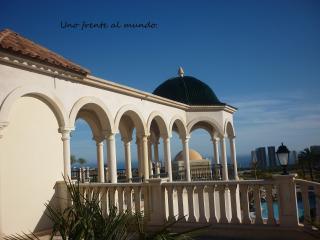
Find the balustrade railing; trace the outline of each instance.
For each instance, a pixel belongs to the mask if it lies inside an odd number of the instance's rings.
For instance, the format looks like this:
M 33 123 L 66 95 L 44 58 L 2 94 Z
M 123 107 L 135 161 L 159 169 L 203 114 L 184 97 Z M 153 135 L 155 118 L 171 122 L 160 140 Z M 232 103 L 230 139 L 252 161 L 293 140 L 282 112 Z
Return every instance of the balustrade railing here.
M 146 204 L 145 204 L 144 200 L 147 193 L 143 183 L 119 183 L 115 184 L 107 183 L 80 183 L 79 185 L 81 194 L 87 198 L 85 199 L 91 199 L 93 196 L 98 197 L 100 204 L 102 210 L 104 214 L 108 215 L 110 211 L 110 206 L 116 206 L 120 213 L 126 211 L 133 212 L 143 212 L 145 209 Z
M 318 227 L 320 227 L 320 183 L 313 182 L 299 179 L 295 180 L 297 194 L 297 198 L 300 209 L 299 214 L 299 222 L 305 226 L 303 227 L 310 228 L 314 225 Z
M 163 183 L 162 186 L 167 195 L 166 204 L 167 208 L 166 213 L 166 220 L 180 218 L 182 222 L 217 223 L 232 223 L 237 224 L 241 223 L 248 224 L 267 224 L 272 225 L 276 224 L 273 207 L 277 197 L 277 193 L 275 183 L 271 181 L 257 180 L 251 181 L 229 181 L 179 182 Z M 268 209 L 267 215 L 263 214 L 261 205 L 263 201 Z
M 110 206 L 114 205 L 118 208 L 119 212 L 127 211 L 134 212 L 143 212 L 148 215 L 149 222 L 154 225 L 161 225 L 166 221 L 175 220 L 180 219 L 179 223 L 186 224 L 204 224 L 208 225 L 221 224 L 235 224 L 262 225 L 290 227 L 296 227 L 303 226 L 307 228 L 314 226 L 314 222 L 320 220 L 320 183 L 311 182 L 303 180 L 295 179 L 293 175 L 286 176 L 275 176 L 269 180 L 214 181 L 168 182 L 167 179 L 155 178 L 143 183 L 119 183 L 115 184 L 107 183 L 80 183 L 81 192 L 89 199 L 93 196 L 98 196 L 100 201 L 101 207 L 104 213 L 109 214 Z

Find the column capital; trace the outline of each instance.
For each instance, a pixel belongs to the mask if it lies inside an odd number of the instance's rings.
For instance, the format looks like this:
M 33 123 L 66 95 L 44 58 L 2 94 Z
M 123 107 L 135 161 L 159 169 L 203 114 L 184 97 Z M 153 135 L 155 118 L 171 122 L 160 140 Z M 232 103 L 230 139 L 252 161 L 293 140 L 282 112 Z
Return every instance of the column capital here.
M 141 135 L 139 136 L 142 141 L 144 142 L 148 142 L 148 139 L 149 135 Z
M 228 137 L 230 140 L 235 140 L 236 138 L 236 136 L 232 136 Z
M 132 138 L 128 137 L 123 137 L 121 138 L 122 142 L 126 143 L 130 143 L 132 140 Z
M 210 139 L 213 143 L 217 143 L 220 139 L 217 137 L 212 138 Z
M 159 145 L 160 143 L 160 141 L 158 140 L 156 141 L 152 141 L 151 144 L 155 145 Z
M 59 133 L 63 134 L 62 135 L 61 139 L 64 140 L 62 141 L 69 140 L 70 138 L 70 134 L 72 130 L 75 130 L 71 128 L 59 128 Z
M 182 138 L 180 139 L 184 142 L 188 142 L 190 139 L 190 135 L 188 135 Z
M 93 136 L 92 140 L 93 139 L 95 142 L 96 140 L 96 144 L 103 144 L 103 142 L 105 139 L 106 138 L 102 135 L 100 136 Z
M 2 132 L 5 128 L 6 127 L 9 125 L 9 122 L 0 122 L 0 139 L 4 136 L 1 134 L 1 130 Z
M 103 134 L 104 137 L 105 135 L 105 139 L 109 140 L 113 140 L 115 137 L 116 133 L 108 131 L 103 131 L 102 135 Z
M 220 136 L 219 139 L 221 141 L 226 141 L 224 140 L 228 137 L 224 136 Z

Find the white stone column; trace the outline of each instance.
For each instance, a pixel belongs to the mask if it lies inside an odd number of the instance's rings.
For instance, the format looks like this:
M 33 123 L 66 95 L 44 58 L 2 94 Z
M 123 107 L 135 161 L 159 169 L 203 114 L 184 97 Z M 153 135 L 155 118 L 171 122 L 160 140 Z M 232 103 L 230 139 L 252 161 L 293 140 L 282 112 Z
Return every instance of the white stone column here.
M 131 160 L 131 141 L 126 139 L 123 140 L 123 141 L 125 153 L 125 159 L 126 173 L 126 177 L 128 181 L 131 181 L 132 177 Z
M 172 182 L 172 172 L 171 155 L 170 139 L 169 137 L 165 137 L 164 139 L 163 137 L 164 149 L 164 158 L 167 165 L 167 170 L 169 181 Z
M 144 179 L 147 180 L 149 179 L 149 167 L 148 150 L 148 136 L 144 135 L 142 137 L 142 151 L 143 167 Z
M 150 138 L 148 138 L 148 152 L 149 168 L 149 175 L 152 176 L 153 174 L 153 168 L 152 153 L 152 144 Z
M 226 148 L 225 139 L 226 138 L 222 137 L 220 139 L 221 154 L 221 158 L 222 162 L 221 161 L 222 167 L 222 176 L 223 180 L 227 180 L 229 179 L 228 176 L 228 170 L 227 161 Z
M 143 166 L 142 161 L 143 163 L 142 154 L 142 149 L 141 138 L 137 136 L 136 139 L 137 150 L 138 164 L 138 173 L 139 177 L 142 177 L 143 175 Z
M 211 140 L 213 144 L 213 148 L 214 156 L 213 160 L 212 165 L 214 165 L 214 172 L 211 173 L 215 176 L 217 175 L 220 180 L 221 174 L 221 170 L 219 166 L 220 162 L 219 155 L 219 148 L 218 146 L 219 142 L 218 138 L 212 138 Z
M 63 142 L 63 151 L 64 169 L 64 177 L 67 178 L 71 178 L 71 171 L 70 154 L 70 134 L 71 130 L 67 129 L 62 129 L 64 130 L 60 130 L 60 131 L 62 135 L 61 139 Z
M 183 148 L 184 163 L 185 173 L 185 177 L 186 181 L 191 181 L 190 167 L 189 152 L 189 141 L 190 137 L 186 137 L 186 138 L 182 140 Z
M 154 143 L 154 152 L 155 168 L 156 174 L 157 174 L 159 178 L 160 176 L 160 169 L 159 154 L 159 149 L 158 151 L 159 142 L 157 141 L 155 142 Z
M 99 139 L 95 138 L 96 142 L 97 152 L 97 158 L 98 176 L 98 182 L 105 182 L 104 166 L 103 145 L 104 147 L 103 140 L 104 139 Z
M 230 149 L 231 159 L 233 164 L 234 170 L 234 174 L 235 180 L 238 180 L 239 179 L 238 175 L 237 166 L 236 151 L 235 142 L 235 137 L 233 137 L 229 139 L 230 141 Z
M 116 153 L 115 138 L 115 134 L 113 133 L 111 133 L 107 135 L 107 139 L 108 157 L 108 162 L 109 176 L 111 183 L 117 183 L 117 174 L 116 157 Z
M 220 163 L 219 154 L 219 150 L 218 145 L 219 143 L 217 138 L 214 138 L 211 140 L 213 143 L 214 158 L 214 162 L 211 163 L 214 164 L 218 164 Z

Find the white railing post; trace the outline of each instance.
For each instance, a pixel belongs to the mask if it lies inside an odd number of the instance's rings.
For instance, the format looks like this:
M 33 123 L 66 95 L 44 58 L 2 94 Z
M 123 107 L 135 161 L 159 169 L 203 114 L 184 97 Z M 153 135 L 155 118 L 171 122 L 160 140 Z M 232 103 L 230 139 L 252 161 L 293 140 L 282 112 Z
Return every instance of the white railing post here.
M 304 213 L 304 222 L 303 220 L 304 227 L 311 228 L 311 216 L 310 211 L 309 194 L 309 185 L 305 183 L 301 183 L 300 186 L 302 198 Z
M 237 188 L 237 185 L 229 185 L 230 192 L 231 198 L 231 204 L 232 214 L 231 223 L 239 224 L 240 222 L 240 221 L 239 217 L 240 213 L 238 213 L 239 208 L 240 210 L 239 203 L 240 205 L 238 196 L 239 192 Z
M 194 186 L 192 185 L 188 185 L 187 187 L 188 203 L 188 222 L 196 222 L 196 220 L 194 210 Z
M 296 196 L 296 189 L 295 185 L 294 180 L 296 176 L 295 174 L 290 174 L 292 175 L 277 175 L 273 176 L 273 178 L 276 182 L 279 188 L 278 190 L 279 198 L 279 210 L 280 226 L 287 227 L 297 227 L 298 225 L 297 199 Z
M 149 213 L 150 225 L 162 225 L 165 221 L 165 197 L 162 190 L 162 186 L 161 186 L 163 182 L 167 181 L 167 179 L 155 178 L 153 179 L 149 179 L 148 181 L 150 198 L 151 205 L 149 208 Z
M 184 194 L 184 187 L 182 186 L 178 186 L 177 189 L 178 206 L 178 220 L 179 218 L 181 222 L 185 222 L 186 220 L 184 212 L 184 200 L 183 202 Z
M 63 181 L 57 181 L 54 188 L 55 188 L 55 194 L 58 199 L 59 199 L 58 206 L 61 212 L 63 212 L 69 205 L 70 207 L 71 202 L 70 195 L 69 195 L 66 183 Z
M 251 224 L 251 221 L 249 211 L 249 205 L 248 188 L 249 186 L 246 184 L 241 184 L 239 185 L 240 189 L 240 196 L 241 206 L 243 210 L 243 212 L 242 223 L 247 224 Z

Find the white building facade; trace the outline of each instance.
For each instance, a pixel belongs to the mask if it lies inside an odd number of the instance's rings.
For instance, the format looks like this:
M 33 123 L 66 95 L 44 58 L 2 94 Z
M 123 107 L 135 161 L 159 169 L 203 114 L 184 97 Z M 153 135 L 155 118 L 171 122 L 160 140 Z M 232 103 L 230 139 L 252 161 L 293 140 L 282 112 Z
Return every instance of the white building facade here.
M 184 154 L 185 180 L 190 182 L 189 141 L 193 130 L 201 128 L 207 130 L 211 137 L 215 163 L 221 163 L 223 180 L 228 180 L 226 144 L 230 144 L 230 152 L 231 160 L 234 165 L 234 175 L 237 180 L 237 169 L 233 113 L 237 110 L 233 107 L 222 103 L 207 105 L 187 104 L 145 92 L 92 76 L 89 71 L 34 43 L 9 30 L 0 31 L 0 228 L 0 234 L 5 235 L 23 231 L 41 232 L 51 227 L 44 213 L 46 201 L 55 204 L 55 183 L 62 180 L 62 175 L 70 177 L 70 135 L 75 129 L 75 120 L 82 117 L 89 125 L 97 145 L 98 173 L 98 182 L 117 183 L 117 163 L 116 148 L 124 148 L 126 164 L 126 175 L 129 183 L 131 176 L 131 145 L 137 143 L 139 167 L 139 174 L 147 182 L 153 172 L 151 166 L 158 164 L 159 141 L 163 141 L 165 165 L 169 183 L 172 181 L 172 172 L 170 142 L 173 130 L 178 132 Z M 181 68 L 176 81 L 188 81 Z M 115 137 L 119 133 L 123 142 L 123 146 L 116 146 Z M 108 179 L 104 177 L 104 162 L 106 162 L 109 170 Z M 132 139 L 132 129 L 136 129 L 136 139 Z M 150 159 L 151 150 L 154 157 Z

